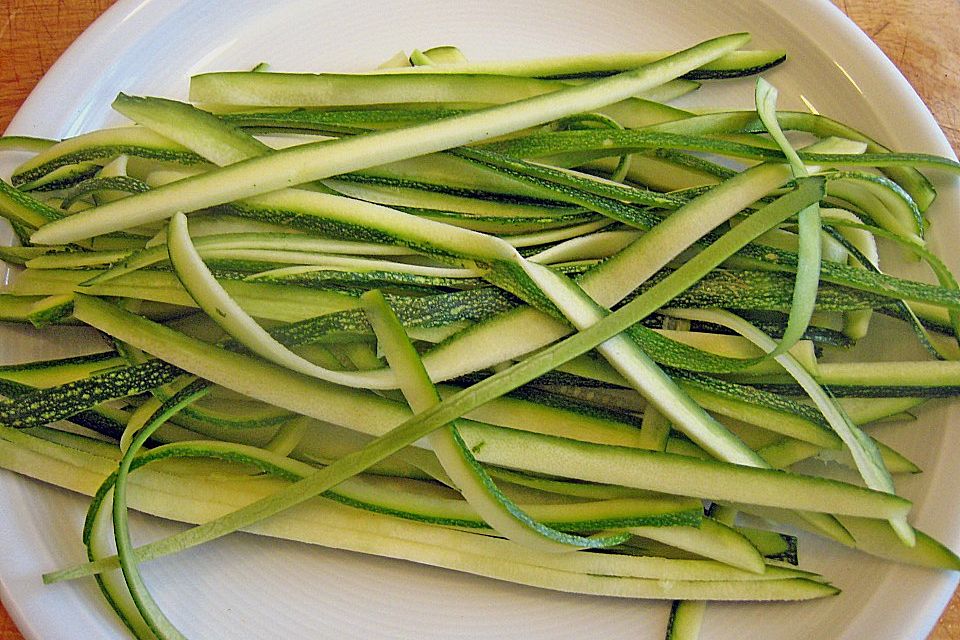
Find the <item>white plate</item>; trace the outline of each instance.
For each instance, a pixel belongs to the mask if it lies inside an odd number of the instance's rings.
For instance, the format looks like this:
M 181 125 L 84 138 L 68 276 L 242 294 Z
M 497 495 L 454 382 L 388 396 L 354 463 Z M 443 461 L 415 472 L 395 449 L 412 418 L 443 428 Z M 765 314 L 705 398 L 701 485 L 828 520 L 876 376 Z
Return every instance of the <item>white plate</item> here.
M 719 5 L 711 0 L 607 0 L 600 2 L 553 0 L 462 2 L 455 0 L 381 0 L 353 3 L 320 0 L 187 2 L 183 0 L 122 0 L 85 33 L 41 82 L 11 125 L 9 133 L 64 137 L 120 121 L 108 107 L 117 91 L 184 97 L 189 74 L 199 71 L 248 68 L 265 59 L 277 70 L 364 69 L 400 50 L 456 43 L 474 60 L 610 50 L 670 49 L 726 32 L 752 31 L 756 47 L 787 47 L 791 61 L 766 75 L 781 89 L 783 106 L 802 108 L 801 95 L 823 113 L 847 121 L 896 148 L 953 154 L 925 107 L 889 61 L 831 3 L 814 1 L 732 0 Z M 663 604 L 556 594 L 399 562 L 243 536 L 235 536 L 184 556 L 147 565 L 146 572 L 160 602 L 191 638 L 661 638 L 668 607 Z M 840 551 L 835 546 L 804 540 L 805 559 L 843 589 L 841 597 L 800 605 L 729 605 L 708 607 L 704 639 L 924 638 L 956 586 L 957 575 L 897 566 Z M 116 638 L 125 636 L 90 584 L 40 585 L 39 574 L 83 559 L 78 537 L 85 500 L 5 473 L 0 474 L 0 572 L 4 601 L 28 639 Z M 960 432 L 943 428 L 956 418 L 953 409 L 941 404 L 891 438 L 928 472 L 900 484 L 905 494 L 915 500 L 914 522 L 955 549 L 960 548 L 960 513 L 955 500 L 960 483 L 947 465 L 960 449 Z M 7 362 L 50 353 L 50 338 L 4 327 L 0 355 Z M 932 214 L 944 238 L 957 233 L 957 182 L 937 177 L 941 198 Z M 752 80 L 729 83 L 717 94 L 719 102 L 749 108 Z M 167 527 L 143 518 L 146 536 Z

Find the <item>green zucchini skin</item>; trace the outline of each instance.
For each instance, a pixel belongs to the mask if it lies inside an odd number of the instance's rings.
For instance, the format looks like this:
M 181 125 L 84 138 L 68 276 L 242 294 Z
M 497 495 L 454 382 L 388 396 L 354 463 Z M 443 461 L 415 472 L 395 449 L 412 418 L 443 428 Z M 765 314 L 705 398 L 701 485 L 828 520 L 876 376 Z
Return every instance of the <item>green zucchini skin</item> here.
M 146 129 L 130 127 L 107 129 L 71 138 L 49 147 L 18 168 L 11 177 L 13 185 L 22 185 L 38 179 L 58 168 L 85 162 L 103 163 L 122 155 L 135 156 L 186 165 L 196 165 L 204 162 L 203 158 L 181 146 Z
M 94 353 L 47 360 L 41 360 L 14 364 L 0 365 L 0 378 L 17 380 L 26 375 L 33 386 L 50 386 L 43 383 L 51 372 L 61 373 L 65 370 L 71 371 L 76 377 L 81 377 L 88 372 L 101 368 L 107 368 L 121 361 L 114 351 L 103 351 Z
M 69 415 L 69 422 L 84 427 L 109 438 L 117 439 L 124 433 L 125 425 L 106 413 L 95 410 L 81 410 Z M 0 395 L 8 399 L 14 399 L 26 396 L 35 391 L 34 387 L 10 380 L 0 380 Z
M 38 200 L 30 195 L 13 187 L 5 181 L 0 180 L 0 215 L 13 223 L 17 223 L 29 228 L 36 228 L 63 217 L 63 213 Z
M 658 52 L 599 54 L 500 62 L 473 62 L 465 60 L 452 61 L 439 64 L 405 66 L 383 70 L 377 73 L 414 74 L 471 73 L 493 73 L 526 77 L 555 78 L 600 77 L 628 70 L 666 57 L 670 52 Z M 688 79 L 714 79 L 733 78 L 760 73 L 785 61 L 788 54 L 782 50 L 765 50 L 749 51 L 741 50 L 729 53 L 681 76 Z
M 44 425 L 88 409 L 104 401 L 143 393 L 181 377 L 184 372 L 160 360 L 150 360 L 141 365 L 112 370 L 104 373 L 47 389 L 39 389 L 21 395 L 0 405 L 0 424 L 15 428 L 25 428 Z

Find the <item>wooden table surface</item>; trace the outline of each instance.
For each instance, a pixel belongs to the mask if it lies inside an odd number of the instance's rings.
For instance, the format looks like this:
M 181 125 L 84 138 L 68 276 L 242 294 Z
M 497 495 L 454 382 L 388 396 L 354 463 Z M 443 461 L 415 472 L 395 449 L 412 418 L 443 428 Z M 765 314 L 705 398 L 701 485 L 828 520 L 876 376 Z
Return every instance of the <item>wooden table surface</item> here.
M 950 140 L 954 150 L 960 153 L 960 41 L 955 34 L 960 21 L 960 1 L 950 0 L 832 0 L 877 43 L 906 76 L 931 110 Z M 113 4 L 114 0 L 0 0 L 0 132 L 5 128 L 33 86 L 64 50 L 96 17 Z M 960 592 L 954 596 L 929 640 L 960 640 Z M 0 640 L 23 640 L 4 608 L 0 604 Z

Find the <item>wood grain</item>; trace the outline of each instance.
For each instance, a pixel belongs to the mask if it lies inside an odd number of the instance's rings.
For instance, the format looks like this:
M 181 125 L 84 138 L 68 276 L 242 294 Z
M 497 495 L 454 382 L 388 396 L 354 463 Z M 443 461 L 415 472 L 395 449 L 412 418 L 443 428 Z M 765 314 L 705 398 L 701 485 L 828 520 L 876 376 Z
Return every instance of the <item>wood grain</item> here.
M 948 0 L 887 0 L 880 2 L 865 0 L 833 0 L 837 5 L 867 33 L 899 68 L 932 112 L 956 151 L 960 148 L 960 42 L 955 28 L 960 24 L 960 2 Z
M 116 0 L 0 0 L 0 81 L 0 130 L 4 130 L 23 101 L 37 82 L 67 48 L 95 18 L 112 5 Z
M 875 41 L 901 70 L 929 107 L 947 135 L 955 151 L 960 150 L 960 41 L 956 33 L 956 25 L 960 25 L 960 2 L 954 0 L 832 0 Z M 82 31 L 99 15 L 113 4 L 114 0 L 0 0 L 0 130 L 4 129 L 37 81 Z M 927 640 L 960 640 L 960 595 L 955 595 L 940 621 Z M 4 608 L 0 604 L 0 640 L 24 640 Z

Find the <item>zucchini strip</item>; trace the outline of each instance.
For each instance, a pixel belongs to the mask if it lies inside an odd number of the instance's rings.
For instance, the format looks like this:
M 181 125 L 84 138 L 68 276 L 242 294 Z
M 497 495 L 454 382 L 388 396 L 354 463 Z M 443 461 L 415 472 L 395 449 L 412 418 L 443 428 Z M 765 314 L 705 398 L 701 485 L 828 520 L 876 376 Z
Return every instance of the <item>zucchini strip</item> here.
M 568 553 L 577 548 L 601 548 L 617 545 L 628 539 L 629 535 L 594 536 L 589 538 L 562 533 L 533 519 L 502 492 L 464 444 L 456 423 L 452 423 L 431 433 L 428 440 L 443 468 L 466 500 L 483 518 L 487 523 L 505 537 L 529 548 L 554 553 Z M 379 346 L 401 384 L 401 389 L 412 411 L 417 412 L 438 404 L 441 398 L 429 378 L 416 351 L 404 332 L 402 325 L 379 291 L 374 290 L 364 294 L 361 298 L 366 314 L 378 338 Z
M 894 494 L 895 486 L 876 445 L 871 438 L 860 430 L 843 410 L 802 366 L 788 354 L 775 356 L 804 389 L 844 443 L 856 462 L 857 468 L 867 485 L 874 489 Z M 777 345 L 771 338 L 734 314 L 719 310 L 671 310 L 666 312 L 675 317 L 713 322 L 734 330 L 752 341 L 767 352 L 773 352 Z M 891 524 L 903 542 L 908 546 L 915 544 L 915 533 L 904 517 L 891 519 Z
M 93 178 L 81 182 L 72 188 L 61 203 L 61 208 L 67 210 L 76 202 L 85 197 L 100 194 L 102 198 L 104 193 L 111 194 L 124 194 L 141 193 L 149 190 L 150 186 L 138 179 L 123 175 Z
M 188 105 L 176 101 L 159 98 L 139 98 L 120 93 L 111 105 L 115 110 L 141 125 L 172 141 L 182 145 L 218 166 L 227 165 L 271 152 L 271 148 L 260 141 L 212 115 Z M 202 126 L 205 135 L 197 136 L 193 132 Z M 163 113 L 167 117 L 156 117 L 157 111 Z M 194 122 L 199 119 L 200 125 Z
M 809 325 L 816 301 L 821 261 L 821 227 L 819 203 L 814 203 L 802 209 L 797 215 L 798 233 L 798 261 L 792 302 L 786 327 L 778 345 L 769 355 L 773 358 L 788 351 L 802 336 Z M 762 78 L 756 80 L 755 99 L 759 118 L 788 161 L 795 179 L 806 178 L 810 174 L 780 128 L 776 113 L 777 89 Z
M 329 239 L 315 236 L 252 232 L 205 235 L 200 237 L 192 236 L 192 242 L 201 254 L 209 250 L 281 250 L 329 254 L 367 256 L 403 256 L 415 253 L 407 248 L 376 243 Z M 133 254 L 118 264 L 83 283 L 84 287 L 103 283 L 130 272 L 150 267 L 166 261 L 170 255 L 165 244 L 146 248 Z
M 142 127 L 127 126 L 111 129 L 104 129 L 67 139 L 46 149 L 18 167 L 14 172 L 11 179 L 16 186 L 33 181 L 58 168 L 78 163 L 92 161 L 103 163 L 122 155 L 135 156 L 188 165 L 203 163 L 202 157 L 160 135 Z
M 205 381 L 194 381 L 189 383 L 165 402 L 160 405 L 144 426 L 133 438 L 129 448 L 121 459 L 113 484 L 113 494 L 112 515 L 118 562 L 130 595 L 143 620 L 160 639 L 187 640 L 169 620 L 152 596 L 140 573 L 129 530 L 127 494 L 127 478 L 134 457 L 149 437 L 183 406 L 187 405 L 209 392 L 210 385 Z
M 426 124 L 331 141 L 297 146 L 247 160 L 107 204 L 46 225 L 31 236 L 34 244 L 60 244 L 166 218 L 179 211 L 191 211 L 331 176 L 462 145 L 544 123 L 570 114 L 592 110 L 679 76 L 743 45 L 750 38 L 745 33 L 707 41 L 682 52 L 630 72 L 548 94 Z
M 861 158 L 870 166 L 883 167 L 886 174 L 900 184 L 912 197 L 921 211 L 925 211 L 936 197 L 936 192 L 926 177 L 917 170 L 915 166 L 940 166 L 949 170 L 956 170 L 960 165 L 949 159 L 939 159 L 923 154 L 901 154 L 900 159 L 885 165 L 883 158 L 890 150 L 864 134 L 841 123 L 821 115 L 804 112 L 780 112 L 777 117 L 783 129 L 805 131 L 821 137 L 833 136 L 867 144 L 866 153 Z M 764 129 L 755 111 L 733 111 L 702 115 L 649 126 L 647 130 L 694 134 L 715 134 L 745 132 L 760 132 Z M 839 166 L 848 166 L 841 157 L 811 156 L 804 158 L 802 153 L 801 158 L 808 162 L 822 166 L 829 166 L 834 162 Z M 847 162 L 857 162 L 854 157 L 848 157 Z
M 105 400 L 139 394 L 171 381 L 184 373 L 160 360 L 150 360 L 140 365 L 113 370 L 46 389 L 38 389 L 13 399 L 0 402 L 0 422 L 8 427 L 21 428 L 43 425 L 65 418 Z
M 4 135 L 0 137 L 0 151 L 9 152 L 27 152 L 38 153 L 56 144 L 57 140 L 28 136 Z
M 439 64 L 407 66 L 380 69 L 376 73 L 412 74 L 417 73 L 437 74 L 442 73 L 490 73 L 528 77 L 562 78 L 606 75 L 648 64 L 672 54 L 667 51 L 630 53 L 601 53 L 575 56 L 549 57 L 516 61 L 464 61 Z M 730 52 L 684 75 L 688 79 L 709 79 L 759 73 L 786 60 L 786 52 L 779 50 L 731 51 Z
M 699 640 L 707 603 L 706 601 L 682 600 L 675 600 L 672 604 L 664 640 Z
M 37 228 L 46 224 L 64 217 L 64 213 L 13 187 L 4 180 L 0 180 L 0 215 L 13 223 L 21 224 L 29 228 Z
M 295 73 L 211 72 L 193 76 L 190 81 L 189 99 L 195 103 L 213 105 L 218 109 L 242 110 L 252 108 L 318 108 L 395 105 L 413 106 L 436 105 L 487 106 L 513 102 L 559 91 L 585 81 L 568 82 L 503 75 L 454 73 L 405 75 L 399 76 L 395 74 Z M 641 91 L 611 104 L 613 116 L 628 126 L 640 126 L 664 119 L 661 114 L 672 112 L 670 108 L 648 99 L 649 92 Z M 651 112 L 660 116 L 651 118 Z M 654 87 L 660 89 L 665 82 Z
M 186 216 L 179 212 L 171 220 L 168 229 L 168 248 L 171 261 L 181 282 L 199 307 L 215 322 L 240 343 L 265 359 L 298 372 L 338 384 L 383 389 L 396 388 L 396 379 L 388 380 L 384 386 L 371 387 L 372 381 L 362 373 L 339 371 L 317 365 L 291 351 L 273 337 L 242 309 L 219 284 L 205 265 L 192 243 L 188 232 Z
M 673 382 L 628 335 L 620 335 L 602 343 L 597 348 L 617 371 L 678 429 L 715 457 L 738 464 L 761 467 L 765 465 L 764 461 L 722 425 L 711 417 Z M 604 316 L 605 310 L 569 279 L 535 263 L 526 263 L 525 270 L 577 329 L 581 330 L 595 323 Z
M 174 274 L 167 272 L 132 272 L 102 284 L 86 286 L 82 284 L 101 272 L 94 270 L 49 270 L 24 270 L 7 290 L 17 296 L 58 295 L 77 293 L 158 302 L 196 308 L 196 303 L 184 289 Z M 356 298 L 349 293 L 290 285 L 225 280 L 221 286 L 249 313 L 257 318 L 287 322 L 295 322 L 338 311 L 357 307 Z

